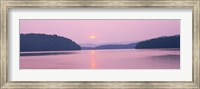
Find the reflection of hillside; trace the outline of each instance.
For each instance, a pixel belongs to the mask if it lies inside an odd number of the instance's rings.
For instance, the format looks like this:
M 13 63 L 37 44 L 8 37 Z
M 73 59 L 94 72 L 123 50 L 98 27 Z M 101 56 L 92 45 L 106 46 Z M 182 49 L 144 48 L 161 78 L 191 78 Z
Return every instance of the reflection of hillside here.
M 41 56 L 54 55 L 64 55 L 75 54 L 77 52 L 48 52 L 40 53 L 36 52 L 38 53 L 20 53 L 20 56 Z
M 81 50 L 81 47 L 76 43 L 70 39 L 55 35 L 38 34 L 20 34 L 20 50 L 21 52 L 28 51 L 54 51 L 71 50 Z

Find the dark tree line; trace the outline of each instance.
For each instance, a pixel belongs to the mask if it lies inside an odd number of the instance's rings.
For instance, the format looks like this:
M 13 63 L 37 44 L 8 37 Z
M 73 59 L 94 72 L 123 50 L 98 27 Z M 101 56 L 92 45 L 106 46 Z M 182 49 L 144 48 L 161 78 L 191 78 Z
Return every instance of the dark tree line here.
M 70 39 L 63 37 L 55 35 L 37 34 L 20 34 L 20 50 L 21 52 L 28 51 L 56 51 L 73 50 L 81 50 L 81 47 L 76 43 Z M 157 48 L 180 48 L 180 35 L 175 35 L 177 36 L 168 36 L 156 38 L 139 42 L 138 43 L 122 44 L 114 44 L 102 45 L 95 47 L 82 47 L 82 49 L 126 49 L 133 48 L 140 49 Z
M 21 52 L 28 51 L 56 51 L 73 50 L 81 50 L 81 48 L 78 44 L 71 40 L 67 38 L 55 35 L 38 34 L 20 34 L 20 50 Z
M 156 38 L 152 39 L 139 42 L 137 44 L 135 48 L 137 49 L 141 49 L 156 48 L 180 48 L 180 35 L 177 35 L 173 36 L 168 36 Z

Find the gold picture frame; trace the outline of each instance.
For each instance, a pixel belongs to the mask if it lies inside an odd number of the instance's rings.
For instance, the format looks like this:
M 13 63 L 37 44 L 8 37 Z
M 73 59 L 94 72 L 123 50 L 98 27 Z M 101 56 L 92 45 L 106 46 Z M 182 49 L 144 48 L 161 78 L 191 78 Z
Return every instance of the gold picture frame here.
M 34 89 L 50 88 L 53 89 L 61 88 L 70 89 L 83 89 L 81 88 L 88 89 L 119 89 L 134 88 L 132 89 L 138 88 L 142 89 L 146 88 L 151 89 L 155 89 L 153 88 L 160 89 L 200 89 L 200 27 L 199 29 L 200 23 L 200 17 L 199 19 L 200 13 L 200 1 L 198 0 L 0 0 L 0 18 L 1 16 L 0 23 L 0 88 L 3 89 L 15 88 L 22 89 L 22 88 L 27 89 L 29 88 Z M 160 8 L 192 8 L 193 20 L 193 32 L 192 30 L 193 36 L 193 42 L 192 40 L 193 52 L 192 56 L 193 64 L 193 78 L 191 82 L 183 81 L 148 81 L 125 81 L 127 82 L 119 81 L 72 81 L 68 82 L 54 81 L 53 82 L 49 81 L 34 81 L 36 82 L 30 81 L 8 81 L 8 65 L 9 53 L 8 48 L 9 50 L 8 31 L 8 10 L 11 8 L 19 8 L 17 7 L 24 8 L 53 8 L 51 7 L 58 8 L 77 7 L 86 8 L 90 7 L 99 8 L 110 8 L 114 7 L 123 8 L 133 8 L 142 7 L 149 8 L 153 7 Z

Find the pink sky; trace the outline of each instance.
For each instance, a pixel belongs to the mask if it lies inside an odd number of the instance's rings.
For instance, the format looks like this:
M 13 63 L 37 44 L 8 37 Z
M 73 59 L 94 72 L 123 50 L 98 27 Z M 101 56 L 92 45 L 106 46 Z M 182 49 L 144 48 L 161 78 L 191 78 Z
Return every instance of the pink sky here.
M 168 36 L 180 34 L 180 20 L 20 20 L 20 33 L 26 34 L 27 33 L 37 33 L 52 34 L 56 34 L 60 36 L 66 37 L 70 39 L 71 39 L 77 43 L 96 43 L 94 44 L 110 43 L 114 42 L 118 43 L 123 42 L 135 42 L 152 38 L 162 36 Z M 97 38 L 93 39 L 90 39 L 89 36 L 94 36 Z

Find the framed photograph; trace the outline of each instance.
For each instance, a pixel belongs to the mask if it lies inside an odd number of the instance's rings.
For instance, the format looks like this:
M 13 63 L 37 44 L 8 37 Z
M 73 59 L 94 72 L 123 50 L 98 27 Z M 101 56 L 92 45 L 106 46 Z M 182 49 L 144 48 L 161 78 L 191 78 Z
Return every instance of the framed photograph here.
M 59 88 L 68 89 L 78 89 L 82 88 L 87 89 L 124 89 L 128 88 L 139 89 L 144 89 L 148 88 L 153 89 L 163 88 L 168 89 L 200 89 L 200 64 L 200 30 L 199 26 L 200 22 L 199 15 L 200 17 L 200 0 L 194 0 L 131 0 L 85 0 L 87 1 L 79 0 L 30 0 L 1 0 L 0 5 L 1 5 L 0 14 L 1 19 L 0 26 L 0 68 L 1 73 L 0 80 L 0 88 L 3 89 L 15 88 L 26 89 L 55 89 Z

